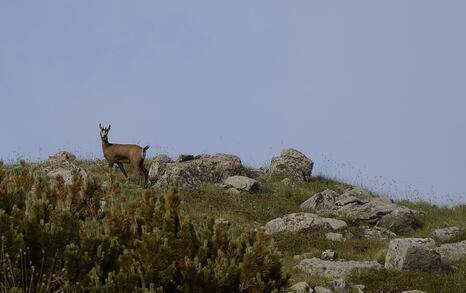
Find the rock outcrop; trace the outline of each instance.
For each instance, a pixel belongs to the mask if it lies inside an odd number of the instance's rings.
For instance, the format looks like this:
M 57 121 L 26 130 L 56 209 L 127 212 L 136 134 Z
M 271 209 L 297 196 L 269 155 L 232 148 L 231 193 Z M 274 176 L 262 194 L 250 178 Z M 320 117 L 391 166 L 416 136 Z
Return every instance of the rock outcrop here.
M 398 238 L 390 241 L 388 249 L 385 259 L 385 269 L 393 269 L 413 271 L 431 272 L 438 273 L 446 273 L 450 271 L 450 268 L 442 263 L 440 254 L 433 249 L 432 249 L 435 245 L 434 240 L 429 238 Z
M 72 183 L 73 174 L 75 173 L 79 175 L 84 178 L 89 177 L 92 175 L 89 171 L 77 166 L 75 162 L 76 156 L 66 151 L 62 151 L 48 157 L 49 158 L 40 164 L 40 168 L 53 182 L 59 174 L 63 178 L 65 185 L 71 185 Z
M 272 234 L 284 232 L 298 232 L 306 230 L 312 228 L 321 228 L 336 231 L 346 229 L 347 225 L 344 221 L 331 218 L 325 218 L 315 214 L 309 213 L 293 213 L 272 220 L 266 223 L 265 227 L 267 234 Z
M 303 154 L 295 149 L 288 148 L 282 150 L 280 156 L 272 158 L 270 167 L 269 172 L 270 174 L 277 173 L 284 174 L 293 181 L 297 183 L 307 182 L 310 181 L 313 167 L 313 162 L 309 159 Z
M 339 278 L 348 275 L 352 273 L 365 273 L 373 269 L 379 270 L 383 268 L 378 262 L 372 261 L 332 261 L 322 260 L 318 258 L 313 258 L 309 259 L 305 259 L 301 261 L 297 268 L 302 270 L 306 272 L 317 276 L 329 278 Z
M 397 233 L 405 233 L 413 230 L 416 225 L 415 211 L 405 207 L 393 203 L 390 199 L 383 197 L 370 197 L 367 199 L 361 199 L 355 196 L 356 192 L 348 191 L 339 196 L 334 191 L 326 190 L 316 194 L 301 204 L 301 209 L 314 211 L 322 215 L 329 215 L 349 218 L 355 221 L 363 223 L 367 223 L 388 229 Z
M 184 155 L 174 162 L 166 155 L 159 155 L 154 159 L 149 171 L 149 177 L 153 185 L 160 186 L 165 186 L 171 183 L 175 183 L 181 186 L 194 186 L 205 183 L 212 183 L 216 184 L 221 183 L 228 177 L 236 175 L 245 175 L 245 170 L 241 163 L 241 161 L 238 156 L 223 154 L 218 154 L 211 156 L 203 154 L 204 155 L 194 156 Z

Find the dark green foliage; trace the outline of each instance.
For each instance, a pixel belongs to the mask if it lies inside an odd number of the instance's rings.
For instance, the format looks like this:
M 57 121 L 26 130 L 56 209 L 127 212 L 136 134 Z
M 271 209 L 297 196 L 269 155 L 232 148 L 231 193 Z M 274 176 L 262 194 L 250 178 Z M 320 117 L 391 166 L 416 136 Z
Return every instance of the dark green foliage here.
M 220 225 L 214 225 L 212 220 L 207 220 L 195 227 L 188 219 L 181 221 L 180 216 L 181 192 L 175 187 L 171 187 L 164 196 L 149 190 L 122 191 L 113 174 L 109 175 L 106 189 L 95 179 L 82 180 L 76 173 L 70 186 L 65 186 L 62 178 L 57 177 L 53 186 L 41 175 L 33 175 L 25 164 L 6 172 L 0 163 L 0 292 L 20 290 L 31 292 L 47 292 L 57 290 L 72 292 L 267 292 L 276 291 L 285 284 L 286 278 L 282 278 L 281 265 L 270 239 L 264 233 L 247 231 L 237 234 Z

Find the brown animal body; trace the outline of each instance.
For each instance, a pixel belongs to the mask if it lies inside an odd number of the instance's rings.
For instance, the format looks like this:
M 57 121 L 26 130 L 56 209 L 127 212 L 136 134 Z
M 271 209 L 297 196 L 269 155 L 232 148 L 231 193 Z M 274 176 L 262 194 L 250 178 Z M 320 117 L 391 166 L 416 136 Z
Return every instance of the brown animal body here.
M 144 186 L 146 186 L 148 177 L 148 172 L 144 165 L 144 161 L 146 154 L 147 149 L 151 146 L 147 146 L 143 148 L 137 145 L 131 144 L 113 144 L 108 142 L 108 133 L 111 127 L 111 126 L 104 128 L 99 124 L 101 140 L 102 140 L 102 148 L 105 159 L 108 161 L 110 169 L 115 164 L 119 165 L 118 166 L 125 177 L 129 182 L 129 178 L 124 168 L 123 163 L 131 163 L 139 173 L 139 185 L 144 176 Z

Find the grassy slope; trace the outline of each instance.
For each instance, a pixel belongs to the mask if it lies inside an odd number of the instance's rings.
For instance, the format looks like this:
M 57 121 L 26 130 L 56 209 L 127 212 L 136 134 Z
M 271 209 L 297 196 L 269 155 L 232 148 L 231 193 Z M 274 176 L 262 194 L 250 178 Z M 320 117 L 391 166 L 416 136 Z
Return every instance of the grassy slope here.
M 251 228 L 259 228 L 270 220 L 288 213 L 300 211 L 299 205 L 315 193 L 328 188 L 340 192 L 349 187 L 349 185 L 317 176 L 311 182 L 295 187 L 286 186 L 280 183 L 281 178 L 274 178 L 266 184 L 272 191 L 268 193 L 254 194 L 232 194 L 214 186 L 204 186 L 194 189 L 182 189 L 181 215 L 184 220 L 189 220 L 196 224 L 211 218 L 225 218 L 232 223 L 231 232 L 235 233 L 240 230 Z M 284 270 L 291 275 L 292 283 L 305 280 L 312 285 L 323 285 L 328 287 L 328 280 L 314 277 L 299 271 L 294 268 L 299 261 L 294 259 L 294 255 L 308 253 L 312 256 L 320 256 L 321 252 L 327 249 L 335 249 L 341 258 L 351 260 L 375 260 L 383 264 L 386 251 L 386 244 L 376 240 L 363 239 L 361 230 L 357 225 L 349 223 L 349 231 L 356 236 L 344 242 L 335 242 L 325 239 L 324 231 L 309 231 L 305 233 L 291 234 L 284 234 L 273 236 L 278 249 L 284 254 L 282 261 L 284 265 Z M 352 276 L 349 280 L 354 284 L 363 284 L 367 286 L 365 292 L 399 292 L 410 289 L 417 289 L 429 292 L 466 292 L 466 259 L 452 264 L 458 267 L 457 273 L 443 276 L 426 273 L 412 273 L 396 271 L 381 271 L 362 276 Z M 400 237 L 427 237 L 435 229 L 450 225 L 454 225 L 466 230 L 466 205 L 457 206 L 451 209 L 441 207 L 437 207 L 425 202 L 413 203 L 404 200 L 402 204 L 420 212 L 419 221 L 422 225 L 413 232 Z M 104 180 L 108 171 L 105 160 L 78 162 L 82 166 L 91 171 L 95 176 Z M 126 184 L 120 171 L 114 168 L 118 182 L 122 183 L 122 188 L 130 197 L 132 192 L 138 192 L 142 189 L 134 184 Z M 135 170 L 130 166 L 125 167 L 133 182 L 137 182 L 137 176 Z M 454 241 L 466 240 L 466 231 L 454 239 Z M 160 189 L 160 194 L 165 191 Z

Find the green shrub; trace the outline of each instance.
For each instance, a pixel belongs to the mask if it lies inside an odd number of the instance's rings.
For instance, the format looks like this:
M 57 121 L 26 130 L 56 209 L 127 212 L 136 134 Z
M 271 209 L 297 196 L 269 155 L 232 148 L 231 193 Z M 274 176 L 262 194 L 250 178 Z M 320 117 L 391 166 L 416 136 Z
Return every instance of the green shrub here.
M 76 173 L 70 186 L 65 186 L 62 178 L 58 177 L 53 186 L 41 175 L 33 174 L 24 164 L 15 169 L 6 171 L 0 163 L 0 292 L 18 291 L 35 292 L 47 292 L 57 290 L 69 292 L 139 292 L 276 292 L 288 281 L 282 275 L 281 267 L 276 251 L 269 238 L 261 232 L 245 231 L 238 235 L 210 220 L 195 228 L 189 220 L 181 221 L 179 211 L 182 196 L 176 187 L 170 188 L 164 196 L 149 190 L 122 191 L 112 174 L 108 177 L 106 191 L 96 179 L 82 179 Z

